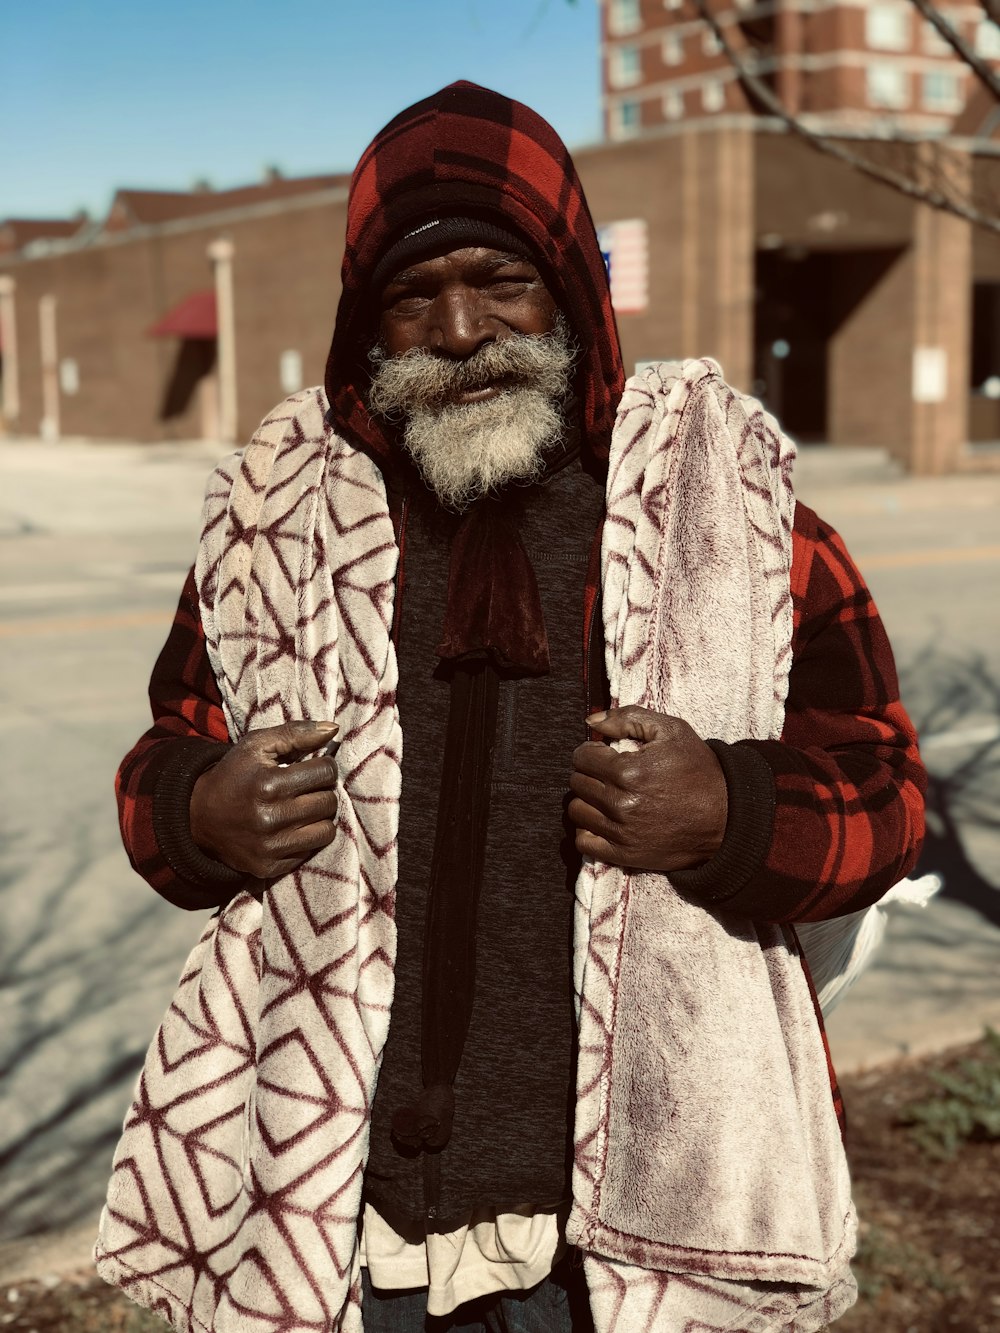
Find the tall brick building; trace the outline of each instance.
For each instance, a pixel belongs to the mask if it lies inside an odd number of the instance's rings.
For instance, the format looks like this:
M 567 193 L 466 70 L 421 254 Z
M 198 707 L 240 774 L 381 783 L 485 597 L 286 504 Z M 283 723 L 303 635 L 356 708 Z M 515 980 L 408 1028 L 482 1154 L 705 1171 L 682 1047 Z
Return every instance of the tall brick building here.
M 798 438 L 887 447 L 914 470 L 934 473 L 970 465 L 969 440 L 1000 440 L 1000 236 L 912 200 L 818 153 L 749 103 L 727 57 L 686 0 L 601 0 L 606 141 L 574 151 L 606 252 L 626 364 L 679 356 L 714 355 L 733 384 L 760 394 Z M 144 439 L 215 437 L 242 441 L 281 395 L 320 379 L 336 306 L 346 204 L 346 176 L 288 180 L 274 176 L 245 190 L 174 192 L 121 190 L 101 222 L 0 223 L 0 425 L 11 433 Z M 789 107 L 812 127 L 932 180 L 943 177 L 985 209 L 1000 203 L 1000 111 L 906 0 L 871 3 L 795 0 L 756 4 L 717 0 L 714 7 L 730 43 Z M 984 22 L 979 6 L 943 5 L 964 36 L 991 62 L 1000 50 L 1000 30 Z
M 814 128 L 851 133 L 941 134 L 947 131 L 967 101 L 972 75 L 933 26 L 906 0 L 726 0 L 713 6 L 729 40 L 748 56 L 753 68 L 789 110 Z M 727 55 L 688 0 L 604 0 L 602 49 L 605 129 L 608 139 L 619 140 L 684 120 L 752 110 Z M 982 5 L 940 0 L 936 8 L 979 55 L 992 63 L 1000 59 L 1000 29 L 985 16 Z
M 602 0 L 603 109 L 606 139 L 648 181 L 673 196 L 650 235 L 650 263 L 664 235 L 690 254 L 675 301 L 698 307 L 682 337 L 683 350 L 714 350 L 733 379 L 755 389 L 801 438 L 887 446 L 916 470 L 937 472 L 968 464 L 967 440 L 1000 439 L 1000 237 L 947 214 L 938 213 L 814 152 L 748 96 L 724 47 L 688 0 Z M 737 58 L 809 129 L 934 185 L 946 179 L 958 196 L 1000 215 L 1000 166 L 996 136 L 1000 110 L 948 43 L 908 0 L 713 0 L 712 10 Z M 1000 30 L 977 4 L 941 0 L 936 9 L 977 55 L 1000 68 Z

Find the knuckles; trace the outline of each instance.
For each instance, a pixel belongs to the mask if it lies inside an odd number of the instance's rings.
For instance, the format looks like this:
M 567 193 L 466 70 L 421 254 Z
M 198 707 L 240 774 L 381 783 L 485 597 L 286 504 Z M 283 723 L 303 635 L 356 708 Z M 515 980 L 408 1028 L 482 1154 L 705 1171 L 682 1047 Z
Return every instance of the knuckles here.
M 618 822 L 629 821 L 632 817 L 643 814 L 644 802 L 642 796 L 635 791 L 623 790 L 613 790 L 608 797 L 609 814 L 613 821 Z
M 641 762 L 640 754 L 635 752 L 617 754 L 612 772 L 616 782 L 626 788 L 633 788 L 640 785 L 645 771 L 646 765 Z
M 270 836 L 280 825 L 278 813 L 273 806 L 265 804 L 255 804 L 252 810 L 250 822 L 254 832 L 262 836 Z
M 279 794 L 279 788 L 280 780 L 279 775 L 272 770 L 268 769 L 257 776 L 255 783 L 256 792 L 261 799 L 269 801 L 276 799 Z

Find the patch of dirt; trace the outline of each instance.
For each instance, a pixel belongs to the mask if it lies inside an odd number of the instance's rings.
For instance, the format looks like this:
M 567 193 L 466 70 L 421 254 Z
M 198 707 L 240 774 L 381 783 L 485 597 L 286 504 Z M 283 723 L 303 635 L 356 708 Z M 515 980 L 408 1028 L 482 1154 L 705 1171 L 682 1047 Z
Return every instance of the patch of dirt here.
M 108 1286 L 88 1270 L 69 1275 L 22 1283 L 0 1290 L 0 1329 L 14 1333 L 168 1333 L 168 1326 L 164 1321 L 132 1303 L 117 1290 Z
M 986 1042 L 980 1042 L 932 1058 L 842 1079 L 848 1119 L 848 1152 L 861 1228 L 860 1251 L 853 1265 L 861 1296 L 856 1306 L 835 1323 L 836 1333 L 1000 1333 L 1000 1141 L 966 1142 L 952 1159 L 935 1159 L 916 1143 L 910 1130 L 899 1123 L 908 1106 L 942 1092 L 930 1077 L 932 1071 L 953 1070 L 967 1060 L 992 1058 Z
M 985 1041 L 927 1059 L 884 1068 L 842 1079 L 849 1123 L 848 1148 L 861 1227 L 861 1245 L 854 1267 L 861 1294 L 858 1304 L 834 1325 L 835 1333 L 1000 1333 L 1000 1141 L 966 1142 L 952 1159 L 936 1159 L 919 1146 L 901 1120 L 906 1107 L 937 1092 L 931 1071 L 953 1069 L 966 1059 L 988 1056 Z M 166 1325 L 87 1272 L 0 1288 L 0 1330 L 12 1333 L 165 1333 Z

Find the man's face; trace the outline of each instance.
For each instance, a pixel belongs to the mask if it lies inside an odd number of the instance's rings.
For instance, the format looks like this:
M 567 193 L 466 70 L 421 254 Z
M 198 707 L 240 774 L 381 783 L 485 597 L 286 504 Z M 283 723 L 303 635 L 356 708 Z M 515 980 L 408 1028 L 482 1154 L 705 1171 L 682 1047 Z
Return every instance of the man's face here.
M 466 247 L 407 267 L 394 275 L 381 294 L 380 345 L 372 352 L 371 408 L 388 419 L 404 420 L 403 442 L 443 503 L 461 510 L 479 496 L 516 480 L 528 480 L 541 474 L 547 449 L 562 433 L 574 351 L 567 326 L 533 263 L 518 256 L 485 247 Z
M 501 341 L 515 334 L 542 335 L 554 331 L 557 309 L 536 268 L 527 258 L 484 247 L 466 247 L 412 265 L 395 274 L 383 291 L 380 330 L 381 343 L 388 356 L 399 356 L 416 349 L 463 361 L 486 342 Z

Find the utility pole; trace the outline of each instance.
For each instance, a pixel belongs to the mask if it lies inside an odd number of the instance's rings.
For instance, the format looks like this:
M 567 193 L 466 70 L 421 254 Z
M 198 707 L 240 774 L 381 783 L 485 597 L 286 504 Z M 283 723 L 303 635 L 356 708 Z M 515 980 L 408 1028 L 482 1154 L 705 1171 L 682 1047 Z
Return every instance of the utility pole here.
M 219 397 L 219 430 L 222 443 L 235 443 L 237 438 L 237 397 L 233 271 L 234 243 L 228 238 L 218 238 L 209 245 L 207 254 L 214 267 L 217 319 L 217 338 Z
M 15 306 L 15 294 L 16 284 L 14 278 L 8 275 L 0 275 L 0 349 L 3 359 L 2 396 L 0 411 L 4 424 L 8 427 L 17 419 L 20 411 L 18 357 Z
M 39 322 L 43 411 L 40 426 L 40 433 L 43 439 L 51 442 L 60 438 L 60 392 L 58 376 L 57 327 L 56 323 L 57 299 L 54 294 L 46 294 L 39 298 Z

